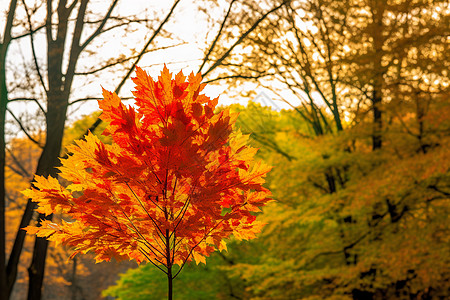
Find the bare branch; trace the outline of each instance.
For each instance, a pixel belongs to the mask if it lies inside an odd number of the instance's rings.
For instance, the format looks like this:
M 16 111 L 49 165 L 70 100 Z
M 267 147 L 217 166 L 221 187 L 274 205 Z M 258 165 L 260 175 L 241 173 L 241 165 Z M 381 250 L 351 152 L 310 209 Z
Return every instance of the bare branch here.
M 72 4 L 70 6 L 69 4 L 68 11 L 71 12 L 73 10 L 78 2 L 78 0 L 73 0 Z
M 268 73 L 264 74 L 261 74 L 253 76 L 251 75 L 231 75 L 220 77 L 215 78 L 210 80 L 204 81 L 204 83 L 210 83 L 222 80 L 231 79 L 259 79 L 268 76 L 272 76 L 276 74 L 272 73 L 274 74 Z
M 45 28 L 45 24 L 43 24 L 30 31 L 28 30 L 22 34 L 12 37 L 11 36 L 11 40 L 14 40 L 19 39 L 25 37 L 26 37 L 31 34 L 33 34 L 44 28 Z
M 18 159 L 14 154 L 9 148 L 5 147 L 6 151 L 8 152 L 10 156 L 13 160 L 15 165 L 20 169 L 18 170 L 9 165 L 9 168 L 15 172 L 19 175 L 26 178 L 31 178 L 31 174 L 29 173 Z
M 9 108 L 7 108 L 7 110 L 15 120 L 17 122 L 21 129 L 30 140 L 31 141 L 37 145 L 41 148 L 43 148 L 43 145 L 42 145 L 30 135 L 23 125 L 21 121 L 15 116 Z
M 80 45 L 81 50 L 82 50 L 96 37 L 100 34 L 104 26 L 105 25 L 118 1 L 119 0 L 114 0 L 107 12 L 105 16 L 100 24 L 97 28 L 96 31 L 91 34 L 82 45 Z
M 81 52 L 83 48 L 80 45 L 80 41 L 84 25 L 84 18 L 88 2 L 88 0 L 81 0 L 80 6 L 78 11 L 77 18 L 73 35 L 72 40 L 72 44 L 70 49 L 69 60 L 66 75 L 65 74 L 64 89 L 65 91 L 69 91 L 72 84 L 73 79 L 75 71 L 76 63 Z
M 48 91 L 44 82 L 43 77 L 40 71 L 40 68 L 38 63 L 35 49 L 34 44 L 33 31 L 31 19 L 31 14 L 30 16 L 28 8 L 25 1 L 26 0 L 22 0 L 22 1 L 27 17 L 28 24 L 29 28 L 29 32 L 31 47 L 33 59 L 38 76 L 41 84 L 45 92 L 47 92 Z
M 68 104 L 69 106 L 80 102 L 86 101 L 99 100 L 99 98 L 97 97 L 85 97 L 87 98 L 82 98 L 74 100 Z M 132 97 L 123 97 L 120 99 L 125 100 L 129 100 L 134 98 Z
M 11 36 L 11 32 L 13 24 L 14 17 L 14 13 L 16 9 L 17 0 L 11 0 L 6 23 L 5 28 L 3 35 L 3 41 L 1 41 L 0 45 L 9 45 L 12 39 Z
M 206 71 L 201 75 L 204 77 L 216 68 L 228 57 L 235 47 L 241 43 L 248 35 L 256 29 L 261 22 L 265 20 L 268 16 L 282 7 L 289 2 L 291 1 L 289 0 L 285 0 L 279 5 L 267 12 L 258 19 L 245 33 L 241 35 L 237 41 Z
M 36 98 L 18 97 L 20 98 L 13 98 L 8 100 L 9 104 L 10 102 L 21 101 L 32 101 L 36 103 L 41 111 L 45 114 L 46 114 L 46 112 L 45 110 Z
M 76 72 L 73 74 L 78 75 L 91 75 L 101 71 L 115 65 L 124 63 L 134 59 L 138 58 L 140 54 L 136 55 L 130 57 L 120 58 L 113 62 L 107 64 L 99 68 L 90 71 L 84 72 Z M 187 44 L 187 42 L 184 42 L 173 45 L 172 45 L 156 48 L 150 50 L 146 50 L 144 54 L 146 54 L 152 52 L 171 48 L 186 44 Z
M 135 67 L 140 60 L 146 52 L 148 47 L 153 41 L 159 33 L 164 25 L 166 24 L 173 13 L 173 12 L 178 4 L 181 0 L 176 0 L 172 6 L 169 12 L 165 18 L 160 24 L 159 26 L 154 32 L 137 57 L 136 60 L 130 68 L 129 70 L 117 87 L 115 91 L 116 94 L 118 94 L 123 85 L 130 75 L 134 70 Z
M 140 60 L 146 52 L 146 51 L 148 47 L 153 41 L 162 29 L 163 25 L 167 23 L 173 12 L 178 4 L 181 0 L 176 0 L 164 20 L 160 23 L 159 27 L 155 30 L 153 34 L 143 48 L 137 57 L 135 62 L 132 65 L 127 73 L 117 87 L 115 91 L 117 95 L 125 82 L 134 70 L 135 67 Z M 91 127 L 87 130 L 83 136 L 86 135 L 89 131 L 92 132 L 101 124 L 102 120 L 98 118 Z
M 228 19 L 233 3 L 237 0 L 232 0 L 230 3 L 228 10 L 222 22 L 219 30 L 216 36 L 207 53 L 200 67 L 199 68 L 198 73 L 201 73 L 201 71 L 206 63 L 209 57 L 209 56 L 215 47 L 215 46 L 219 39 L 225 24 Z

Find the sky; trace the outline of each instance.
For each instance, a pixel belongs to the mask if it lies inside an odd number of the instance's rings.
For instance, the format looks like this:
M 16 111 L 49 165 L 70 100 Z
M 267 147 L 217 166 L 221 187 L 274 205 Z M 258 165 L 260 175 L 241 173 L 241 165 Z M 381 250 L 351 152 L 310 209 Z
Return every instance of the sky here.
M 186 76 L 192 72 L 197 72 L 203 56 L 203 50 L 208 41 L 214 37 L 214 30 L 208 23 L 204 14 L 198 10 L 195 2 L 182 0 L 176 9 L 175 13 L 164 27 L 167 31 L 175 33 L 170 39 L 160 40 L 156 47 L 179 44 L 182 40 L 187 41 L 182 45 L 153 52 L 146 55 L 138 65 L 148 72 L 154 79 L 158 76 L 165 62 L 171 72 L 178 73 L 181 69 Z M 108 33 L 89 49 L 99 53 L 86 55 L 77 66 L 78 71 L 88 70 L 92 66 L 101 65 L 102 60 L 106 57 L 116 57 L 130 54 L 133 48 L 140 49 L 148 36 L 154 32 L 143 26 L 135 26 L 133 32 L 124 34 L 120 31 Z M 99 78 L 95 78 L 88 81 L 74 81 L 71 101 L 88 96 L 101 98 L 101 87 L 113 91 L 123 76 L 123 72 L 114 73 L 109 71 L 99 73 Z M 142 15 L 145 10 L 156 15 L 161 18 L 166 15 L 173 2 L 169 1 L 128 0 L 120 1 L 115 10 L 122 15 Z M 30 63 L 31 51 L 29 38 L 24 38 L 11 44 L 9 49 L 7 66 L 9 78 L 14 78 L 23 71 L 23 57 L 28 58 L 26 62 Z M 222 85 L 209 84 L 205 89 L 203 93 L 212 98 L 219 96 L 219 104 L 225 105 L 233 103 L 245 104 L 250 99 L 239 97 L 231 97 L 242 91 L 255 89 L 253 84 L 244 85 L 224 96 L 223 92 L 229 87 Z M 67 119 L 72 122 L 99 109 L 96 101 L 86 101 L 70 106 Z M 290 108 L 287 104 L 277 101 L 273 101 L 274 95 L 262 88 L 256 88 L 254 101 L 271 106 L 275 109 Z M 9 108 L 17 115 L 23 115 L 25 111 L 29 112 L 32 118 L 37 107 L 33 102 L 15 102 L 9 104 Z M 46 64 L 45 51 L 38 51 L 46 47 L 44 32 L 42 31 L 34 36 L 39 65 Z M 0 0 L 0 10 L 1 14 L 0 27 L 1 33 L 3 31 L 6 12 L 9 6 L 9 0 Z M 119 94 L 122 97 L 130 97 L 134 86 L 129 77 Z M 91 0 L 91 8 L 96 11 L 105 11 L 108 7 L 103 0 Z M 214 9 L 210 6 L 209 12 L 219 17 L 225 12 L 226 4 Z M 42 8 L 41 13 L 37 15 L 37 19 L 45 17 L 45 7 Z M 17 16 L 21 18 L 25 18 L 23 11 L 18 11 Z M 35 1 L 29 0 L 25 3 L 31 7 Z M 9 92 L 11 97 L 17 97 L 13 90 Z M 83 33 L 87 36 L 90 32 L 86 29 Z

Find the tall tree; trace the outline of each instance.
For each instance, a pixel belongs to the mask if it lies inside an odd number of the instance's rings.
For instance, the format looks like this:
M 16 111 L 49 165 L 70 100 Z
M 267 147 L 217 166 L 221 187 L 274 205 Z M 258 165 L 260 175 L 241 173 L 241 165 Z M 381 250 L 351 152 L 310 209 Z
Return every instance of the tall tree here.
M 43 102 L 37 97 L 33 99 L 45 116 L 46 130 L 46 137 L 42 152 L 35 173 L 43 175 L 56 175 L 59 156 L 61 152 L 61 147 L 68 106 L 69 108 L 73 84 L 77 73 L 77 64 L 84 54 L 93 51 L 89 48 L 102 34 L 128 26 L 134 19 L 112 14 L 119 1 L 112 0 L 104 12 L 99 17 L 91 13 L 94 8 L 89 8 L 89 0 L 76 0 L 69 2 L 65 0 L 57 1 L 50 0 L 40 3 L 35 3 L 30 8 L 25 1 L 21 1 L 21 6 L 27 19 L 24 23 L 31 42 L 31 60 L 34 66 L 34 73 L 33 78 L 38 78 L 38 87 L 29 88 L 23 95 L 33 94 L 33 90 L 43 91 Z M 1 289 L 3 294 L 1 299 L 7 299 L 11 293 L 17 274 L 17 268 L 26 233 L 20 229 L 28 225 L 32 217 L 35 204 L 29 201 L 25 209 L 6 268 L 1 265 L 0 278 L 3 285 L 6 281 L 8 289 Z M 35 244 L 33 258 L 29 271 L 29 299 L 40 299 L 44 272 L 47 247 L 47 240 L 37 238 Z M 12 1 L 4 38 L 2 45 L 3 58 L 6 59 L 6 50 L 11 38 L 10 34 L 13 23 L 14 9 L 17 1 Z M 159 27 L 139 55 L 139 58 L 146 53 L 149 46 L 160 32 L 162 26 L 167 22 L 179 1 L 175 1 L 167 17 L 161 21 L 152 20 L 156 23 L 160 22 Z M 36 47 L 36 33 L 42 29 L 45 33 L 46 47 L 45 64 L 41 64 L 42 54 Z M 2 107 L 6 108 L 8 99 L 6 92 L 7 88 L 6 79 L 2 83 Z M 17 121 L 21 121 L 11 109 L 10 113 Z M 19 96 L 14 100 L 26 100 L 26 96 Z M 20 123 L 21 128 L 26 130 L 26 126 Z M 0 218 L 4 223 L 4 214 Z M 2 243 L 2 252 L 6 249 Z M 1 70 L 5 70 L 3 62 Z M 1 212 L 5 212 L 3 204 Z M 40 16 L 45 15 L 44 20 Z
M 290 89 L 294 86 L 299 90 L 297 94 L 310 113 L 301 115 L 314 127 L 316 134 L 324 135 L 319 124 L 327 124 L 331 116 L 335 123 L 339 136 L 303 141 L 316 147 L 304 153 L 287 152 L 293 157 L 306 157 L 309 161 L 295 160 L 283 168 L 293 174 L 278 176 L 278 200 L 287 198 L 299 206 L 283 217 L 277 228 L 267 233 L 281 238 L 271 242 L 273 255 L 262 256 L 260 263 L 282 255 L 282 260 L 275 260 L 251 271 L 248 265 L 235 266 L 246 270 L 241 278 L 254 280 L 256 297 L 263 295 L 275 287 L 272 297 L 280 297 L 287 288 L 295 285 L 299 289 L 290 297 L 299 297 L 299 293 L 315 293 L 329 296 L 334 292 L 361 299 L 389 297 L 396 293 L 424 293 L 435 288 L 435 295 L 445 294 L 445 289 L 439 289 L 449 269 L 441 265 L 442 252 L 433 250 L 421 243 L 407 243 L 407 239 L 402 239 L 402 248 L 390 247 L 389 242 L 403 236 L 413 237 L 418 233 L 431 243 L 437 243 L 443 250 L 443 240 L 432 238 L 437 232 L 449 230 L 438 222 L 420 231 L 415 222 L 425 224 L 410 210 L 431 213 L 438 221 L 444 216 L 437 212 L 448 196 L 447 173 L 432 172 L 433 164 L 431 158 L 444 156 L 446 140 L 438 131 L 446 130 L 448 124 L 440 118 L 430 121 L 439 110 L 447 111 L 448 81 L 445 70 L 448 54 L 445 38 L 448 34 L 448 13 L 443 2 L 416 1 L 412 6 L 409 1 L 400 2 L 378 1 L 293 1 L 287 11 L 278 11 L 246 39 L 240 55 L 231 56 L 223 63 L 221 79 L 257 79 L 259 84 L 275 86 L 269 79 L 275 79 Z M 422 268 L 415 264 L 413 269 L 408 271 L 402 249 L 422 249 L 412 255 L 420 261 L 430 259 L 430 264 Z M 249 4 L 245 13 L 238 11 L 234 28 L 228 30 L 232 36 L 250 16 L 258 14 L 258 6 Z M 312 248 L 290 245 L 285 253 L 278 247 L 294 228 L 298 233 L 297 242 L 306 241 Z M 398 262 L 400 273 L 393 274 L 379 256 L 371 252 L 370 248 L 385 249 L 382 255 Z M 265 289 L 257 283 L 262 278 L 273 275 L 274 268 L 280 272 L 275 276 L 281 278 L 288 272 L 288 281 L 267 279 Z M 292 220 L 301 215 L 310 216 L 310 226 L 296 227 Z M 296 266 L 285 257 L 297 257 L 296 253 L 304 253 L 307 258 Z M 424 274 L 440 268 L 439 274 L 433 273 L 436 282 L 430 283 Z M 289 190 L 286 178 L 302 179 Z M 344 274 L 348 277 L 340 282 L 334 274 Z M 427 175 L 421 178 L 419 168 L 427 169 Z M 340 131 L 335 113 L 343 122 Z M 421 167 L 413 167 L 413 161 L 421 161 Z M 329 276 L 317 271 L 331 269 Z M 306 203 L 296 202 L 292 195 L 302 199 Z M 332 104 L 336 100 L 337 111 L 324 100 Z M 431 259 L 427 253 L 432 253 L 440 259 Z M 308 98 L 309 91 L 315 91 L 314 97 Z M 395 190 L 386 186 L 396 182 Z M 363 159 L 372 149 L 377 151 Z M 299 144 L 297 152 L 305 147 Z M 277 230 L 286 230 L 284 236 Z M 281 214 L 282 208 L 273 211 Z M 269 270 L 272 274 L 264 273 L 264 269 Z M 414 188 L 422 192 L 414 194 Z M 378 288 L 373 287 L 383 281 Z
M 9 7 L 4 33 L 3 31 L 0 42 L 0 299 L 7 299 L 8 293 L 8 289 L 6 267 L 6 245 L 5 214 L 6 204 L 5 200 L 6 196 L 5 183 L 5 163 L 6 151 L 5 134 L 6 112 L 8 99 L 8 95 L 6 75 L 6 61 L 7 51 L 12 39 L 11 35 L 17 2 L 16 0 L 11 0 Z

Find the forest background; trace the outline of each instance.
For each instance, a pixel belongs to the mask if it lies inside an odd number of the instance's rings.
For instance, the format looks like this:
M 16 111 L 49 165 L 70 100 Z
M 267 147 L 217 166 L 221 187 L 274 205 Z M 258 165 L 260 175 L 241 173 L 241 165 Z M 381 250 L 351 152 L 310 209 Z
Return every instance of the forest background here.
M 188 266 L 175 282 L 175 299 L 442 299 L 450 296 L 450 234 L 448 218 L 450 205 L 450 120 L 449 79 L 450 11 L 448 1 L 341 0 L 266 1 L 238 0 L 208 1 L 129 1 L 59 0 L 49 1 L 1 0 L 0 63 L 0 299 L 99 299 L 103 297 L 126 299 L 162 299 L 166 293 L 163 276 L 150 266 L 137 267 L 131 262 L 93 264 L 91 257 L 79 257 L 67 262 L 71 250 L 55 248 L 42 239 L 28 236 L 20 229 L 42 217 L 33 214 L 34 204 L 19 193 L 31 183 L 32 174 L 55 175 L 59 157 L 66 155 L 64 147 L 90 130 L 100 135 L 103 126 L 97 117 L 95 102 L 100 96 L 100 84 L 128 100 L 132 86 L 125 85 L 137 64 L 156 77 L 165 62 L 172 71 L 200 72 L 210 87 L 206 92 L 211 97 L 221 94 L 222 104 L 240 113 L 237 127 L 250 135 L 252 144 L 260 149 L 259 157 L 274 166 L 266 182 L 276 200 L 258 218 L 268 223 L 257 240 L 250 242 L 230 241 L 227 252 L 214 253 L 205 266 Z

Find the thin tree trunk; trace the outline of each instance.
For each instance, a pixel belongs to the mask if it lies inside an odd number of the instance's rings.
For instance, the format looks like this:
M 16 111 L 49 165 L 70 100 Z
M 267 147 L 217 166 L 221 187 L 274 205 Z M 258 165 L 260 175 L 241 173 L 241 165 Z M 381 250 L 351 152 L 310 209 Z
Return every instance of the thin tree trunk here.
M 380 149 L 382 146 L 382 117 L 381 102 L 382 104 L 381 90 L 375 89 L 374 88 L 373 95 L 372 103 L 373 115 L 373 126 L 372 141 L 373 143 L 372 148 L 373 150 Z
M 44 278 L 44 274 L 46 259 L 46 253 L 48 246 L 48 242 L 43 238 L 38 238 L 37 236 L 33 253 L 32 263 L 28 269 L 29 276 L 29 280 L 28 299 L 31 300 L 37 299 L 41 299 L 42 286 Z M 45 219 L 51 219 L 51 215 Z
M 169 230 L 166 229 L 166 255 L 167 267 L 168 287 L 168 300 L 172 300 L 173 294 L 173 285 L 172 266 L 171 254 L 170 239 L 170 234 Z M 166 212 L 166 219 L 168 218 L 168 214 Z
M 172 267 L 169 267 L 168 270 L 167 274 L 168 278 L 168 300 L 172 300 L 173 298 L 173 282 L 172 271 Z
M 383 46 L 385 43 L 385 37 L 383 37 L 384 27 L 383 21 L 384 11 L 384 7 L 383 2 L 378 1 L 374 1 L 371 8 L 372 16 L 372 33 L 374 53 L 374 61 L 373 72 L 374 76 L 372 85 L 373 89 L 372 97 L 373 123 L 373 134 L 372 132 L 373 151 L 382 148 L 382 130 L 383 126 L 382 121 L 382 92 L 385 70 L 382 64 L 383 52 Z
M 11 33 L 13 25 L 14 16 L 16 8 L 17 0 L 11 0 L 9 8 L 2 41 L 0 41 L 0 300 L 6 300 L 9 298 L 8 287 L 8 281 L 6 265 L 6 224 L 5 220 L 6 204 L 5 173 L 6 146 L 5 137 L 5 132 L 6 112 L 8 100 L 8 93 L 6 83 L 6 58 L 7 52 L 11 39 Z
M 71 283 L 71 300 L 76 300 L 77 290 L 76 276 L 77 264 L 77 257 L 74 257 L 73 260 L 72 272 Z
M 0 64 L 0 132 L 0 299 L 4 300 L 8 299 L 7 291 L 6 260 L 6 241 L 5 237 L 6 233 L 5 224 L 5 214 L 6 204 L 5 199 L 6 195 L 5 186 L 5 123 L 7 102 L 8 100 L 6 85 L 5 64 L 6 45 L 0 44 L 0 55 L 1 59 Z

